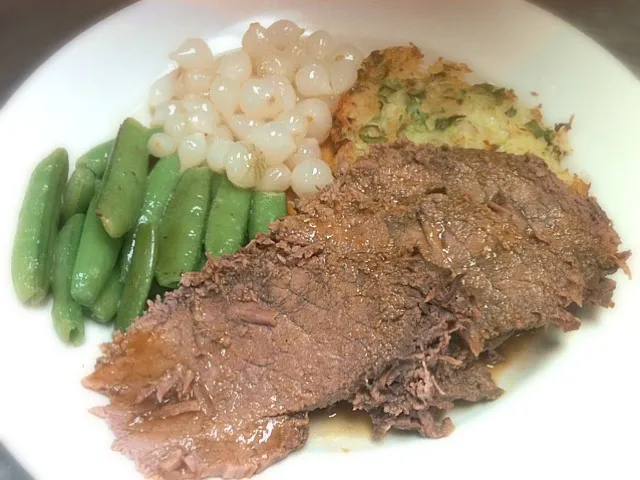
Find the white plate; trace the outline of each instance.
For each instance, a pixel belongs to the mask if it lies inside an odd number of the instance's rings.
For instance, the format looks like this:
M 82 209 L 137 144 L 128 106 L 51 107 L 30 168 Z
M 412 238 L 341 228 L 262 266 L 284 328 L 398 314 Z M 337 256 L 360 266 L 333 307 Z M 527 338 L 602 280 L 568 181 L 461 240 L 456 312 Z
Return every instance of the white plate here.
M 0 323 L 0 438 L 37 479 L 138 479 L 131 461 L 109 449 L 112 436 L 103 422 L 87 413 L 88 408 L 104 402 L 104 398 L 84 390 L 78 382 L 90 371 L 98 353 L 98 343 L 108 339 L 109 330 L 89 324 L 85 346 L 75 349 L 62 347 L 53 330 L 48 309 L 24 309 L 15 299 L 10 280 L 9 258 L 18 210 L 29 173 L 36 161 L 57 145 L 66 146 L 73 157 L 113 134 L 122 118 L 142 108 L 150 82 L 168 67 L 167 53 L 187 37 L 202 36 L 210 40 L 216 52 L 237 46 L 249 21 L 268 23 L 279 18 L 290 18 L 309 28 L 325 28 L 366 48 L 412 43 L 450 59 L 467 62 L 482 78 L 515 88 L 530 103 L 542 102 L 548 121 L 559 121 L 577 115 L 572 139 L 576 149 L 569 165 L 593 181 L 593 192 L 610 215 L 627 246 L 640 254 L 640 189 L 637 184 L 640 179 L 640 83 L 612 57 L 586 37 L 550 15 L 520 1 L 499 0 L 305 1 L 236 0 L 225 2 L 155 0 L 134 5 L 85 32 L 50 59 L 18 91 L 0 114 L 0 137 L 5 173 L 0 178 L 3 228 L 0 236 L 3 317 Z M 264 478 L 448 477 L 457 478 L 558 477 L 562 474 L 607 474 L 607 478 L 632 478 L 637 471 L 635 434 L 640 425 L 636 393 L 638 380 L 636 347 L 640 331 L 637 303 L 640 293 L 640 281 L 617 276 L 616 309 L 594 313 L 579 332 L 562 336 L 555 348 L 531 348 L 527 363 L 502 378 L 509 391 L 499 401 L 454 413 L 457 429 L 451 437 L 438 441 L 402 436 L 377 444 L 345 435 L 330 439 L 316 435 L 306 449 L 266 471 Z M 631 269 L 640 275 L 638 256 L 631 259 Z M 529 91 L 538 91 L 539 98 L 528 97 Z

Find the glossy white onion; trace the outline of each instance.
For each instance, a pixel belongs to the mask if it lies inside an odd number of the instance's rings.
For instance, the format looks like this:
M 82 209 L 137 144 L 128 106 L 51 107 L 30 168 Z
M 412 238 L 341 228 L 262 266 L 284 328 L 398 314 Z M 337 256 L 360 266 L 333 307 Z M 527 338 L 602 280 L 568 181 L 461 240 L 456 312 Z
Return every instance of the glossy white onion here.
M 296 145 L 288 128 L 283 123 L 277 122 L 271 122 L 255 129 L 247 136 L 247 141 L 257 147 L 262 153 L 267 166 L 273 166 L 281 164 L 296 151 Z
M 164 157 L 175 153 L 177 149 L 177 143 L 175 138 L 165 133 L 160 133 L 152 134 L 149 139 L 147 147 L 150 154 L 158 158 Z
M 275 48 L 282 49 L 291 44 L 295 44 L 304 31 L 304 30 L 292 21 L 284 19 L 282 19 L 273 23 L 267 30 L 270 41 Z
M 313 97 L 321 95 L 330 95 L 332 92 L 330 80 L 331 80 L 329 69 L 322 63 L 313 63 L 304 65 L 296 72 L 295 79 L 295 84 L 298 91 L 303 97 Z
M 314 138 L 321 144 L 329 135 L 332 124 L 332 116 L 328 105 L 322 100 L 315 98 L 310 98 L 298 102 L 295 109 L 303 114 L 309 122 L 309 128 L 307 136 Z
M 223 77 L 240 82 L 242 84 L 250 78 L 252 73 L 252 64 L 250 56 L 242 50 L 236 50 L 238 51 L 231 52 L 222 57 L 218 70 L 218 73 Z
M 240 96 L 240 106 L 243 112 L 249 117 L 259 119 L 268 119 L 273 118 L 283 111 L 283 104 L 275 84 L 260 78 L 252 78 L 245 82 L 241 89 Z
M 186 69 L 205 69 L 212 68 L 214 64 L 214 59 L 210 49 L 205 41 L 199 38 L 191 38 L 182 43 L 176 50 L 169 55 L 170 59 L 174 60 L 182 67 Z
M 321 100 L 326 104 L 330 111 L 332 115 L 336 112 L 339 105 L 340 95 L 325 95 L 317 97 Z
M 326 31 L 322 30 L 318 30 L 308 37 L 305 43 L 307 55 L 316 59 L 321 59 L 329 55 L 334 50 L 334 41 L 332 36 Z
M 218 111 L 227 117 L 231 117 L 237 109 L 239 104 L 240 91 L 241 85 L 238 81 L 220 76 L 216 76 L 211 85 L 209 92 L 209 98 Z
M 187 92 L 186 91 L 184 79 L 185 75 L 182 71 L 177 78 L 174 84 L 173 93 L 173 98 L 178 100 L 183 98 Z
M 247 146 L 241 143 L 235 143 L 230 145 L 225 156 L 225 167 L 228 179 L 234 184 L 242 188 L 253 188 L 261 175 L 258 155 L 254 152 L 249 150 Z
M 232 140 L 228 139 L 217 138 L 208 146 L 206 159 L 208 165 L 212 171 L 220 173 L 225 172 L 225 161 L 228 150 L 234 143 Z
M 263 77 L 275 75 L 280 75 L 292 80 L 295 74 L 296 66 L 293 58 L 282 52 L 276 51 L 271 51 L 261 57 L 257 64 L 257 74 Z
M 285 165 L 278 165 L 267 168 L 267 169 L 261 179 L 256 183 L 256 189 L 260 191 L 277 192 L 284 192 L 291 186 L 291 170 Z
M 188 70 L 183 74 L 184 88 L 186 94 L 204 94 L 208 93 L 214 77 L 214 72 L 211 70 L 196 69 L 192 70 Z
M 305 46 L 298 43 L 289 46 L 284 49 L 283 52 L 288 58 L 290 58 L 293 64 L 296 69 L 302 65 L 308 62 L 308 58 Z
M 242 47 L 244 51 L 252 57 L 259 57 L 269 51 L 270 45 L 270 39 L 266 28 L 256 22 L 250 24 L 248 29 L 243 36 L 242 41 Z
M 339 95 L 351 88 L 356 83 L 358 71 L 356 63 L 348 60 L 340 60 L 332 63 L 330 66 L 331 88 L 334 95 Z
M 351 44 L 341 44 L 336 47 L 332 52 L 329 57 L 331 60 L 335 61 L 346 60 L 354 62 L 358 67 L 363 60 L 364 56 L 362 51 L 355 46 Z
M 322 159 L 322 154 L 321 149 L 317 139 L 313 138 L 305 138 L 299 145 L 296 154 L 309 158 L 313 158 Z
M 210 134 L 207 135 L 207 142 L 210 146 L 214 142 L 218 140 L 226 140 L 233 141 L 233 134 L 231 130 L 225 125 L 217 125 Z
M 284 164 L 292 171 L 296 168 L 295 167 L 303 161 L 309 158 L 309 157 L 301 155 L 297 153 L 287 159 Z
M 305 159 L 294 168 L 291 178 L 291 187 L 298 196 L 302 197 L 312 195 L 316 193 L 325 186 L 333 182 L 333 177 L 329 166 L 321 160 L 317 159 Z
M 287 112 L 283 112 L 280 116 L 277 117 L 277 121 L 282 122 L 289 130 L 296 144 L 298 145 L 303 142 L 309 128 L 309 121 L 303 113 L 295 110 L 291 110 Z
M 186 114 L 176 114 L 166 119 L 164 126 L 164 132 L 173 137 L 179 141 L 183 139 L 186 135 L 190 133 Z
M 178 147 L 178 153 L 182 171 L 200 165 L 205 162 L 207 151 L 207 147 L 205 135 L 203 133 L 197 132 L 184 137 L 181 141 Z
M 150 106 L 154 108 L 161 104 L 169 101 L 172 99 L 175 82 L 179 74 L 179 70 L 176 69 L 161 77 L 153 83 L 150 89 L 148 101 Z
M 269 82 L 274 85 L 279 93 L 279 99 L 282 103 L 282 111 L 286 112 L 291 110 L 295 107 L 297 100 L 297 94 L 290 81 L 285 76 L 270 76 L 265 78 L 265 81 Z
M 228 121 L 228 125 L 235 137 L 239 140 L 245 140 L 249 135 L 255 128 L 264 124 L 262 120 L 251 118 L 243 114 L 238 114 L 232 116 Z
M 184 113 L 184 109 L 180 102 L 175 100 L 169 100 L 171 101 L 164 102 L 156 107 L 153 113 L 151 124 L 153 126 L 163 126 L 168 118 L 179 113 Z

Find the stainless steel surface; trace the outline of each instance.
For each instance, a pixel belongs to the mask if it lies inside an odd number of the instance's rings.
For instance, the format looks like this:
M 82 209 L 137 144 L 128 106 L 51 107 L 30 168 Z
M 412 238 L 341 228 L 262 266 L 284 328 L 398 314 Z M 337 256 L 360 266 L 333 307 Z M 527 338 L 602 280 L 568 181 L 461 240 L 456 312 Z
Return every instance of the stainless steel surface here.
M 21 82 L 43 61 L 58 48 L 87 27 L 113 12 L 131 3 L 131 0 L 0 0 L 0 107 Z M 537 4 L 551 11 L 579 28 L 607 48 L 640 77 L 640 0 L 532 0 Z M 28 478 L 0 444 L 0 480 L 22 480 Z

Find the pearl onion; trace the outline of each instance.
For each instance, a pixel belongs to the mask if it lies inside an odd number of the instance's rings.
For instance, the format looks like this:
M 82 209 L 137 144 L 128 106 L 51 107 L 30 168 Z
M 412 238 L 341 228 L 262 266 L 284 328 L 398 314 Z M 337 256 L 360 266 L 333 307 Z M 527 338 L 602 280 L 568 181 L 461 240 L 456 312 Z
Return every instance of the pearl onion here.
M 205 160 L 207 151 L 207 147 L 205 135 L 199 132 L 198 133 L 194 133 L 183 138 L 178 147 L 178 153 L 182 171 L 202 164 Z
M 184 114 L 177 114 L 172 116 L 167 119 L 164 125 L 164 132 L 173 137 L 178 141 L 184 138 L 189 132 L 187 120 L 187 116 Z
M 268 166 L 273 166 L 281 164 L 296 151 L 296 145 L 288 128 L 284 124 L 277 122 L 271 122 L 255 129 L 247 138 L 248 142 L 256 146 L 262 152 L 265 161 Z
M 197 38 L 193 38 L 185 41 L 173 52 L 168 56 L 173 60 L 177 62 L 181 67 L 187 69 L 212 68 L 214 64 L 214 58 L 207 44 L 203 39 Z
M 212 171 L 220 173 L 224 172 L 225 168 L 225 161 L 228 150 L 235 143 L 231 140 L 218 138 L 209 145 L 206 158 L 208 165 Z
M 236 138 L 240 140 L 245 140 L 254 129 L 259 126 L 263 125 L 264 122 L 262 120 L 256 119 L 251 118 L 243 114 L 237 114 L 239 115 L 234 115 L 228 120 L 228 125 L 231 130 Z
M 320 95 L 330 95 L 332 92 L 330 80 L 331 79 L 329 69 L 324 65 L 320 63 L 313 63 L 302 66 L 295 75 L 295 84 L 298 91 L 302 96 L 308 97 L 312 97 Z
M 297 149 L 296 154 L 309 158 L 314 158 L 321 159 L 322 157 L 321 149 L 317 139 L 313 138 L 305 138 L 300 144 Z
M 258 119 L 264 119 L 273 118 L 279 114 L 283 109 L 282 101 L 279 98 L 279 92 L 274 84 L 263 79 L 253 78 L 244 83 L 241 90 L 240 97 L 240 106 L 242 110 L 247 116 Z
M 266 28 L 265 28 L 256 22 L 250 24 L 248 29 L 243 36 L 242 41 L 242 49 L 248 54 L 253 57 L 259 57 L 268 51 L 270 46 L 270 39 Z
M 274 47 L 280 49 L 284 48 L 289 45 L 296 43 L 298 39 L 302 34 L 305 31 L 292 21 L 282 19 L 284 20 L 279 20 L 273 23 L 267 30 L 270 40 Z
M 306 138 L 300 143 L 296 152 L 293 156 L 286 160 L 285 164 L 292 170 L 300 163 L 304 160 L 309 159 L 322 159 L 322 154 L 320 146 L 318 142 L 315 138 Z
M 174 70 L 156 80 L 152 85 L 150 89 L 148 103 L 153 108 L 165 102 L 170 101 L 173 95 L 174 85 L 179 74 L 179 70 Z
M 279 99 L 282 103 L 282 110 L 286 112 L 293 109 L 295 107 L 297 100 L 297 94 L 290 81 L 286 78 L 282 76 L 270 76 L 265 78 L 265 81 L 272 83 L 277 89 L 279 93 Z
M 289 130 L 296 144 L 300 144 L 304 139 L 307 134 L 309 127 L 309 122 L 305 116 L 301 112 L 294 110 L 290 111 L 284 112 L 276 119 L 285 125 Z
M 233 141 L 233 134 L 229 128 L 225 124 L 220 126 L 216 126 L 211 133 L 207 135 L 207 143 L 210 145 L 218 140 L 226 140 Z
M 243 188 L 251 188 L 255 186 L 258 179 L 260 167 L 258 155 L 255 151 L 250 151 L 248 147 L 241 143 L 233 143 L 229 148 L 225 156 L 225 167 L 228 179 L 237 186 Z
M 325 186 L 333 183 L 333 177 L 329 166 L 321 160 L 317 159 L 305 159 L 294 168 L 291 178 L 291 187 L 298 196 L 302 197 L 312 195 L 316 193 Z
M 309 36 L 306 41 L 306 49 L 307 53 L 311 58 L 320 59 L 325 57 L 333 50 L 334 44 L 333 37 L 327 32 L 323 30 L 318 30 Z
M 329 135 L 332 124 L 332 116 L 329 108 L 325 102 L 316 98 L 310 98 L 301 101 L 296 105 L 295 109 L 303 114 L 309 122 L 309 128 L 307 136 L 315 138 L 321 144 Z
M 180 73 L 176 80 L 174 84 L 173 91 L 173 99 L 179 99 L 183 98 L 186 94 L 185 79 L 185 73 Z
M 339 105 L 339 101 L 341 97 L 338 95 L 325 95 L 323 96 L 317 97 L 324 102 L 328 107 L 332 115 L 336 112 Z
M 188 121 L 190 131 L 206 133 L 207 134 L 212 133 L 214 129 L 220 120 L 218 112 L 214 109 L 211 103 L 203 97 L 194 95 L 182 101 L 187 113 L 187 123 Z
M 217 109 L 224 115 L 228 117 L 232 116 L 237 109 L 239 104 L 240 90 L 241 86 L 238 81 L 220 76 L 216 76 L 211 85 L 209 92 L 209 98 Z
M 151 124 L 153 126 L 163 126 L 169 117 L 173 116 L 179 113 L 183 113 L 184 109 L 182 105 L 178 102 L 174 100 L 169 100 L 171 101 L 164 102 L 156 107 L 153 116 Z
M 215 74 L 210 70 L 196 69 L 194 70 L 190 70 L 184 73 L 184 89 L 186 93 L 199 94 L 204 94 L 208 92 L 212 83 Z
M 358 67 L 363 59 L 364 55 L 360 49 L 351 44 L 341 44 L 333 50 L 329 58 L 334 61 L 346 60 L 354 62 Z
M 268 52 L 262 57 L 258 63 L 257 68 L 258 75 L 265 77 L 273 75 L 281 75 L 291 80 L 294 78 L 296 66 L 293 58 L 281 52 Z
M 283 50 L 283 54 L 290 58 L 295 68 L 297 68 L 306 63 L 308 63 L 308 57 L 306 52 L 306 48 L 302 45 L 298 44 L 294 44 L 289 46 Z
M 218 73 L 223 77 L 243 83 L 249 79 L 252 73 L 252 65 L 250 56 L 242 50 L 238 50 L 227 54 L 222 59 L 219 68 Z
M 356 82 L 358 73 L 357 66 L 354 62 L 347 60 L 339 60 L 330 65 L 330 71 L 331 87 L 333 94 L 339 95 L 351 88 Z
M 173 137 L 165 133 L 154 133 L 149 139 L 147 146 L 149 153 L 155 157 L 159 158 L 174 154 L 177 148 L 177 142 Z
M 261 179 L 256 183 L 256 189 L 260 191 L 277 192 L 284 192 L 291 186 L 291 171 L 286 165 L 279 165 L 277 166 L 269 167 L 265 172 Z

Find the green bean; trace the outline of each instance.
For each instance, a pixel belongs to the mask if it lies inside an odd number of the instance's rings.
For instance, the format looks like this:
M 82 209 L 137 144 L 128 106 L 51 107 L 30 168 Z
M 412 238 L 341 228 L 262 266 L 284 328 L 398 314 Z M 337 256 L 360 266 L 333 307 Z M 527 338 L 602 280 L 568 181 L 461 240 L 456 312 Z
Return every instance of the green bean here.
M 197 270 L 201 257 L 206 220 L 210 204 L 211 184 L 211 170 L 207 167 L 191 168 L 183 173 L 160 227 L 158 243 L 158 258 L 156 272 L 156 277 L 159 284 L 163 286 L 173 288 L 177 286 L 184 272 Z
M 118 309 L 124 285 L 121 279 L 121 271 L 116 267 L 112 272 L 106 284 L 103 288 L 95 302 L 90 308 L 91 315 L 93 319 L 100 323 L 109 323 L 116 315 Z
M 233 253 L 245 244 L 252 192 L 235 186 L 225 177 L 221 182 L 216 196 L 212 203 L 207 226 L 205 241 L 205 250 L 217 257 L 223 254 Z
M 149 156 L 147 151 L 148 129 L 132 118 L 128 118 L 123 122 L 118 133 L 104 176 L 103 184 L 98 199 L 96 213 L 100 219 L 106 232 L 113 238 L 120 238 L 135 226 L 135 222 L 143 200 L 149 164 Z
M 13 285 L 19 300 L 28 304 L 37 304 L 44 300 L 49 290 L 53 257 L 53 252 L 60 214 L 62 194 L 68 173 L 68 153 L 62 149 L 57 149 L 39 163 L 33 171 L 30 178 L 19 215 L 17 230 L 14 241 L 11 264 Z
M 94 147 L 77 159 L 76 164 L 76 168 L 85 167 L 91 170 L 98 179 L 102 178 L 106 170 L 109 158 L 115 142 L 116 140 L 112 139 Z
M 63 195 L 62 208 L 61 212 L 63 221 L 78 213 L 86 213 L 89 204 L 95 193 L 96 180 L 96 175 L 87 167 L 80 166 L 76 168 L 67 182 Z
M 142 206 L 137 220 L 137 224 L 148 223 L 158 227 L 160 223 L 180 178 L 180 164 L 179 159 L 176 155 L 161 158 L 151 172 L 147 181 L 146 190 Z M 134 246 L 134 231 L 127 233 L 121 257 L 122 263 L 122 280 L 126 277 L 133 252 Z
M 114 239 L 107 234 L 95 212 L 97 203 L 100 193 L 98 192 L 91 202 L 86 216 L 76 260 L 71 281 L 71 293 L 74 299 L 83 306 L 90 306 L 94 304 L 108 280 L 116 263 L 123 239 L 118 238 Z
M 221 184 L 225 177 L 225 176 L 226 175 L 214 172 L 212 173 L 211 190 L 211 197 L 212 201 L 214 200 L 217 195 L 217 193 Z
M 54 250 L 54 257 L 52 273 L 52 285 L 53 299 L 52 316 L 55 330 L 60 338 L 66 343 L 78 345 L 84 340 L 84 317 L 81 306 L 72 298 L 70 291 L 70 280 L 81 237 L 85 214 L 76 214 L 69 219 L 59 232 Z
M 156 227 L 148 223 L 140 223 L 137 228 L 135 235 L 136 241 L 130 268 L 125 281 L 120 304 L 116 318 L 116 328 L 123 331 L 127 329 L 133 320 L 142 314 L 148 297 L 154 276 L 157 253 L 157 240 Z
M 249 222 L 248 231 L 250 239 L 254 239 L 259 232 L 268 232 L 270 223 L 287 215 L 287 201 L 285 192 L 261 192 L 257 191 L 252 194 L 251 211 Z

